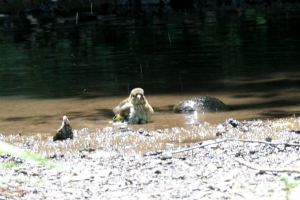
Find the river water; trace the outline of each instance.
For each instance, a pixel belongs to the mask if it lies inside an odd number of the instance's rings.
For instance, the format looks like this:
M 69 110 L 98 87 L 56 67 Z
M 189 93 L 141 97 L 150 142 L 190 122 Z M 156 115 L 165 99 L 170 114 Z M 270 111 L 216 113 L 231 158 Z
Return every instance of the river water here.
M 103 15 L 84 13 L 79 13 L 76 21 L 76 12 L 61 16 L 54 13 L 33 14 L 1 15 L 0 21 L 0 133 L 6 135 L 12 134 L 35 135 L 42 132 L 52 137 L 60 126 L 64 115 L 68 116 L 74 129 L 88 128 L 92 131 L 112 125 L 107 123 L 113 116 L 112 110 L 118 103 L 129 95 L 130 90 L 136 87 L 142 87 L 149 102 L 154 109 L 155 113 L 150 124 L 129 126 L 134 129 L 142 128 L 149 130 L 168 129 L 174 127 L 186 127 L 207 122 L 211 124 L 223 123 L 228 117 L 240 120 L 267 119 L 297 117 L 299 113 L 300 28 L 298 28 L 300 15 L 291 11 L 276 11 L 252 9 L 238 10 L 233 12 L 208 10 L 195 11 L 171 10 L 167 8 L 148 8 L 143 14 L 135 12 L 125 12 L 120 15 L 107 14 Z M 174 114 L 171 108 L 182 100 L 207 95 L 217 97 L 233 109 L 229 111 L 218 113 L 199 113 L 190 115 Z

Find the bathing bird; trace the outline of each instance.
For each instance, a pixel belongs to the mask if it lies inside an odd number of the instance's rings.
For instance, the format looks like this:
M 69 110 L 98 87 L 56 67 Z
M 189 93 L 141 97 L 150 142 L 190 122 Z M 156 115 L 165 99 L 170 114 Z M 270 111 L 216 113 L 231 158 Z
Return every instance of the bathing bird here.
M 53 137 L 53 141 L 59 140 L 63 140 L 68 139 L 68 138 L 73 139 L 73 136 L 72 127 L 71 127 L 69 119 L 68 120 L 67 116 L 63 116 L 63 119 L 62 124 L 60 128 L 59 130 L 58 128 L 56 135 Z
M 122 101 L 118 106 L 113 109 L 113 111 L 115 114 L 113 121 L 124 121 L 128 123 L 129 124 L 145 124 L 150 122 L 151 117 L 154 112 L 153 109 L 149 103 L 144 95 L 144 90 L 141 88 L 136 88 L 131 91 L 131 92 L 128 98 Z

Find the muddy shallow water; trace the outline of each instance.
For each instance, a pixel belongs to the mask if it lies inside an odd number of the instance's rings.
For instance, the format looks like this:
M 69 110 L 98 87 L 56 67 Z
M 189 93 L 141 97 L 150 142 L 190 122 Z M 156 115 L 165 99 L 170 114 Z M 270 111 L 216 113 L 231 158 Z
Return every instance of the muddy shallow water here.
M 146 97 L 155 110 L 151 123 L 144 125 L 128 125 L 126 129 L 122 129 L 120 124 L 117 125 L 109 124 L 109 120 L 113 117 L 112 108 L 127 96 L 108 97 L 49 99 L 36 99 L 22 96 L 8 97 L 2 97 L 0 106 L 1 114 L 0 120 L 1 134 L 8 136 L 6 141 L 16 142 L 37 152 L 43 152 L 47 155 L 63 152 L 76 153 L 79 149 L 90 148 L 102 148 L 108 150 L 116 150 L 122 152 L 135 151 L 144 152 L 155 150 L 164 149 L 169 147 L 184 146 L 204 140 L 216 138 L 216 134 L 218 131 L 218 125 L 223 123 L 229 118 L 233 118 L 239 120 L 263 120 L 271 124 L 281 120 L 278 118 L 287 118 L 292 121 L 298 117 L 299 109 L 299 105 L 296 100 L 299 99 L 299 89 L 290 87 L 287 89 L 281 89 L 269 91 L 233 92 L 229 94 L 224 92 L 202 94 L 202 93 L 179 94 L 175 95 L 170 94 L 160 95 L 149 94 L 145 91 Z M 183 114 L 173 113 L 172 109 L 174 105 L 184 99 L 203 96 L 204 95 L 210 95 L 218 98 L 230 107 L 230 111 L 215 113 L 205 113 Z M 75 139 L 59 143 L 52 142 L 52 138 L 61 124 L 62 118 L 64 115 L 68 116 L 75 133 Z M 299 123 L 292 123 L 285 126 L 290 130 L 299 130 Z M 266 83 L 279 78 L 273 77 L 269 79 L 261 80 L 260 82 Z M 272 134 L 272 130 L 266 130 L 265 133 Z M 276 139 L 276 134 L 271 136 Z M 280 79 L 285 79 L 282 75 Z M 36 141 L 35 146 L 33 141 Z M 21 136 L 16 135 L 20 133 Z
M 65 115 L 70 119 L 73 129 L 78 129 L 87 128 L 92 131 L 96 129 L 113 126 L 107 122 L 113 117 L 112 109 L 122 100 L 127 97 L 111 97 L 87 99 L 70 98 L 64 99 L 35 99 L 17 96 L 19 97 L 11 97 L 1 98 L 1 102 L 0 106 L 1 112 L 0 122 L 1 130 L 0 132 L 5 135 L 11 134 L 34 135 L 38 133 L 47 133 L 49 136 L 54 135 L 61 124 L 62 117 Z M 224 122 L 228 118 L 234 118 L 239 120 L 260 119 L 270 119 L 282 117 L 290 117 L 297 116 L 299 112 L 299 105 L 281 105 L 280 102 L 299 99 L 297 93 L 286 91 L 282 91 L 277 93 L 275 98 L 263 98 L 258 96 L 265 94 L 256 93 L 256 97 L 247 97 L 247 94 L 233 94 L 208 94 L 220 99 L 226 104 L 230 106 L 232 110 L 226 112 L 210 113 L 179 114 L 172 111 L 173 106 L 182 100 L 191 98 L 197 96 L 201 97 L 206 94 L 165 95 L 146 95 L 149 102 L 153 107 L 155 111 L 151 123 L 144 125 L 128 125 L 134 129 L 142 128 L 146 130 L 152 130 L 165 129 L 173 127 L 187 127 L 190 125 L 207 122 L 211 124 L 216 124 Z M 232 96 L 242 96 L 237 99 Z

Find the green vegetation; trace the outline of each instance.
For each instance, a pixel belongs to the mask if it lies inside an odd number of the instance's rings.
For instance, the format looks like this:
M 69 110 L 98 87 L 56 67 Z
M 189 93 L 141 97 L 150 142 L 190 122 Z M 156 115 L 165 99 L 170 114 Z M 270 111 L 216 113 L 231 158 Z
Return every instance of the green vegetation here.
M 296 180 L 292 177 L 286 175 L 282 175 L 280 178 L 280 180 L 284 182 L 285 184 L 285 189 L 288 193 L 292 188 L 294 188 L 300 184 L 300 180 Z
M 40 162 L 45 165 L 52 167 L 62 167 L 61 165 L 57 164 L 46 158 L 44 158 L 39 155 L 30 153 L 29 151 L 25 151 L 19 148 L 13 146 L 4 142 L 0 141 L 0 154 L 6 153 L 11 155 L 25 159 L 28 159 L 34 161 Z M 17 165 L 14 164 L 2 164 L 2 167 L 5 168 L 11 168 Z
M 11 163 L 2 163 L 0 168 L 5 169 L 10 169 L 14 167 L 17 167 L 18 165 Z

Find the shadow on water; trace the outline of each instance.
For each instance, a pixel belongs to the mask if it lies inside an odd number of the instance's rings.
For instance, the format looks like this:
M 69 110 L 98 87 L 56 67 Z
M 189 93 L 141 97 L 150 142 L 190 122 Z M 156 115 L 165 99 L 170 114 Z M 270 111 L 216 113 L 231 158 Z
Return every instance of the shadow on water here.
M 174 106 L 175 105 L 169 105 L 162 107 L 156 107 L 154 104 L 153 108 L 155 111 L 156 112 L 174 112 L 172 111 Z
M 271 89 L 271 92 L 277 93 L 275 92 L 278 91 L 286 89 L 291 89 L 295 88 L 295 89 L 299 88 L 300 84 L 300 80 L 298 76 L 296 80 L 296 78 L 292 78 L 288 77 L 290 75 L 286 75 L 288 76 L 286 78 L 285 75 L 279 75 L 282 76 L 277 79 L 270 79 L 267 77 L 260 77 L 259 79 L 251 80 L 247 81 L 247 79 L 245 80 L 233 82 L 227 82 L 227 81 L 224 83 L 229 90 L 241 91 L 245 91 L 246 87 L 248 92 L 249 91 L 260 92 L 264 92 L 268 93 Z M 297 73 L 299 76 L 299 72 L 294 72 L 290 74 L 292 74 Z M 269 94 L 265 94 L 267 95 L 266 97 L 268 97 Z M 275 94 L 270 94 L 270 95 L 274 95 Z
M 8 118 L 5 118 L 2 120 L 7 121 L 16 121 L 14 122 L 20 121 L 24 121 L 29 119 L 31 117 L 12 117 Z
M 231 108 L 232 106 L 232 110 L 241 110 L 254 109 L 267 108 L 271 109 L 273 108 L 288 107 L 289 105 L 292 106 L 298 106 L 300 105 L 299 99 L 298 101 L 288 100 L 279 100 L 277 101 L 273 101 L 258 103 L 245 104 L 235 105 L 230 105 Z
M 300 112 L 298 111 L 294 111 L 290 113 L 286 113 L 286 111 L 280 110 L 273 110 L 263 113 L 262 114 L 263 118 L 272 119 L 277 118 L 292 117 L 298 117 L 300 116 Z
M 106 109 L 96 109 L 97 113 L 97 114 L 90 116 L 93 117 L 96 119 L 100 116 L 107 118 L 107 119 L 112 118 L 113 114 L 114 115 L 112 111 L 112 109 L 108 109 L 104 108 Z
M 0 17 L 2 26 L 0 30 L 1 38 L 1 75 L 0 92 L 1 96 L 24 95 L 36 98 L 61 98 L 70 97 L 93 98 L 128 94 L 128 91 L 137 86 L 143 87 L 149 94 L 160 94 L 185 93 L 194 91 L 204 93 L 226 90 L 262 89 L 266 87 L 273 88 L 272 83 L 277 84 L 276 87 L 284 87 L 298 82 L 265 83 L 270 84 L 259 88 L 244 84 L 234 85 L 231 89 L 230 82 L 220 85 L 219 80 L 225 79 L 230 81 L 263 79 L 264 75 L 289 71 L 296 71 L 299 64 L 299 48 L 296 44 L 299 40 L 298 25 L 297 21 L 299 16 L 293 15 L 288 18 L 284 15 L 274 16 L 270 14 L 251 9 L 247 9 L 238 13 L 233 13 L 210 11 L 164 11 L 160 14 L 153 11 L 152 15 L 135 17 L 131 15 L 126 15 L 121 17 L 114 15 L 94 15 L 93 20 L 84 20 L 80 18 L 76 25 L 75 17 L 61 17 L 50 13 L 41 15 L 31 14 L 25 15 Z

